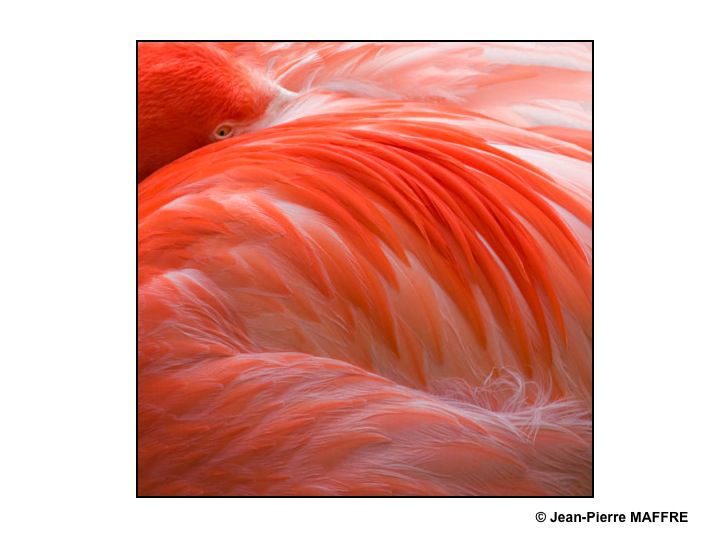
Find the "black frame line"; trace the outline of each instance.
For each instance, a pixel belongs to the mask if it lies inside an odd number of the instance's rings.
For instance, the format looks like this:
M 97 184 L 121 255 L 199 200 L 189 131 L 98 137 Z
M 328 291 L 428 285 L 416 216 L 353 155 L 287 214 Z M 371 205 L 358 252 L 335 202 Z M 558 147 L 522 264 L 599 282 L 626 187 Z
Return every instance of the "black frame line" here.
M 321 499 L 336 498 L 348 499 L 367 498 L 419 498 L 430 499 L 434 498 L 519 499 L 593 499 L 595 495 L 595 470 L 594 409 L 595 401 L 594 338 L 595 334 L 594 271 L 594 159 L 595 155 L 594 134 L 594 40 L 583 39 L 573 40 L 515 40 L 511 39 L 497 40 L 322 40 L 201 40 L 195 39 L 181 40 L 135 39 L 136 114 L 135 147 L 137 176 L 138 136 L 138 52 L 140 42 L 191 42 L 202 43 L 209 42 L 266 43 L 289 42 L 340 43 L 367 42 L 408 43 L 489 43 L 518 42 L 569 43 L 582 42 L 591 44 L 591 145 L 592 149 L 591 170 L 591 236 L 593 240 L 591 308 L 593 330 L 591 340 L 592 355 L 591 368 L 592 372 L 591 439 L 592 478 L 590 495 L 574 496 L 570 495 L 552 496 L 546 495 L 536 496 L 514 495 L 458 495 L 436 496 L 412 495 L 373 495 L 353 496 L 331 495 L 327 496 L 313 495 L 269 495 L 265 496 L 253 495 L 139 495 L 139 409 L 138 405 L 139 385 L 139 343 L 138 339 L 139 331 L 138 246 L 138 227 L 139 184 L 136 177 L 135 212 L 136 230 L 135 271 L 136 306 L 135 315 L 136 322 L 135 403 L 136 450 L 135 455 L 135 497 L 143 499 L 148 498 L 180 498 L 203 499 L 209 498 L 266 499 L 295 498 L 317 498 Z

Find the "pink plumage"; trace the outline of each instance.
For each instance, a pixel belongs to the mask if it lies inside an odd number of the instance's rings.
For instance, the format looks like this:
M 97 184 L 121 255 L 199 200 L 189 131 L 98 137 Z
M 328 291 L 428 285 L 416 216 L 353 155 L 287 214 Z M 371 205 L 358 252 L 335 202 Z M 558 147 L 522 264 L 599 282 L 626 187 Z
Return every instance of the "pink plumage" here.
M 592 286 L 591 49 L 585 43 L 278 43 L 166 44 L 140 43 L 139 240 L 139 493 L 146 495 L 590 495 L 591 488 Z

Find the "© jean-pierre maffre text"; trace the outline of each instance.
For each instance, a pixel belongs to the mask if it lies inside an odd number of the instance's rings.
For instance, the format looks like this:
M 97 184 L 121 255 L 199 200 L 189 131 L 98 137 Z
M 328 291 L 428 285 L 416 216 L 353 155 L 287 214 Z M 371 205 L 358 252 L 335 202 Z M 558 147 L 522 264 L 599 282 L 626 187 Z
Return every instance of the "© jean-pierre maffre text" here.
M 596 522 L 600 523 L 635 522 L 640 523 L 645 522 L 684 523 L 688 523 L 688 512 L 675 512 L 671 511 L 653 512 L 630 512 L 629 515 L 624 513 L 604 513 L 588 511 L 584 513 L 563 513 L 555 512 L 550 515 L 548 519 L 549 522 Z

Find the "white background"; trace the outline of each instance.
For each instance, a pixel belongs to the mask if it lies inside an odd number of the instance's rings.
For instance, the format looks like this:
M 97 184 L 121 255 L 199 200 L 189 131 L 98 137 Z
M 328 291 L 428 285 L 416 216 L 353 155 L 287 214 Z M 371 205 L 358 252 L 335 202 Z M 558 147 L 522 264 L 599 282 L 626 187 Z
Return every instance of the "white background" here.
M 2 255 L 0 261 L 2 453 L 2 538 L 335 538 L 514 538 L 527 533 L 539 538 L 673 537 L 718 539 L 718 322 L 718 140 L 717 17 L 706 2 L 686 1 L 668 8 L 660 2 L 501 2 L 367 2 L 244 2 L 175 1 L 167 2 L 82 3 L 73 1 L 6 6 L 2 15 L 0 220 Z M 533 499 L 246 499 L 135 499 L 135 40 L 152 38 L 328 39 L 595 39 L 595 498 L 571 500 Z M 535 512 L 689 511 L 690 524 L 536 524 Z

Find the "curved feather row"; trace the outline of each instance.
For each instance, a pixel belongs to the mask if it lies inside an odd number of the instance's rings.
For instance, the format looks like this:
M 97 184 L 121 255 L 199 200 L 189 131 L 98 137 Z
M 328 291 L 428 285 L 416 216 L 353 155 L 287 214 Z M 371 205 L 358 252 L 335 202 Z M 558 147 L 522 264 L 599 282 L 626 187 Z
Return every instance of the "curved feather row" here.
M 194 363 L 178 370 L 149 369 L 142 375 L 140 393 L 159 397 L 141 405 L 140 493 L 153 495 L 584 495 L 590 482 L 590 423 L 585 409 L 568 401 L 538 402 L 497 412 L 479 391 L 473 396 L 478 402 L 440 397 L 407 388 L 341 361 L 298 354 L 237 355 Z M 505 381 L 506 391 L 517 392 L 512 382 Z M 488 395 L 496 396 L 498 388 L 487 388 Z

